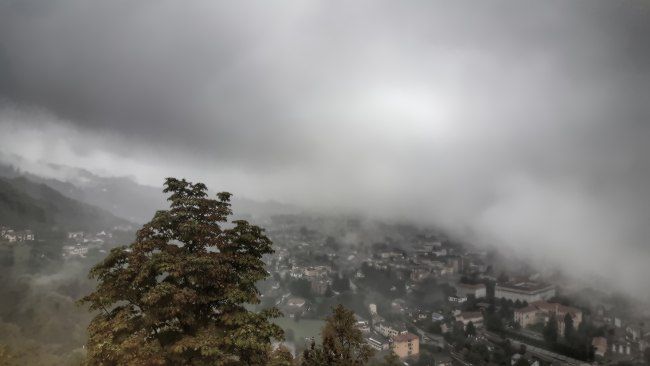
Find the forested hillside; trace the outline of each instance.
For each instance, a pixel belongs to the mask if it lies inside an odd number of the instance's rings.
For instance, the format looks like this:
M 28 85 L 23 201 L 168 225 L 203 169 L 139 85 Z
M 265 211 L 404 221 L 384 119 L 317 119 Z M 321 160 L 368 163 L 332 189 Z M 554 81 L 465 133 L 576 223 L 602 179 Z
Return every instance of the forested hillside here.
M 67 197 L 46 185 L 33 182 L 23 177 L 16 178 L 0 178 L 0 224 L 18 229 L 49 230 L 100 230 L 130 224 L 127 220 L 119 218 L 105 210 L 83 203 Z

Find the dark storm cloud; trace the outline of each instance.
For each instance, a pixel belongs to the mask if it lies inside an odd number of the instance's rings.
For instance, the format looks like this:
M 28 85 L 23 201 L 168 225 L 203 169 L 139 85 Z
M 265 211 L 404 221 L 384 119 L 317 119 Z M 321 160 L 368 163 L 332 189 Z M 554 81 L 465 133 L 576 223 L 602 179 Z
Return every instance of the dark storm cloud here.
M 327 99 L 346 94 L 370 81 L 395 78 L 434 83 L 440 78 L 434 71 L 458 60 L 468 74 L 455 86 L 463 96 L 474 91 L 474 97 L 484 99 L 487 93 L 499 93 L 502 82 L 507 86 L 512 77 L 527 80 L 520 67 L 530 62 L 544 62 L 557 69 L 560 85 L 533 97 L 564 97 L 563 89 L 572 83 L 630 83 L 650 62 L 642 34 L 648 34 L 647 10 L 638 5 L 618 2 L 541 4 L 537 2 L 431 3 L 365 3 L 352 7 L 340 2 L 301 4 L 279 4 L 204 2 L 190 4 L 144 1 L 89 2 L 74 0 L 28 1 L 4 0 L 0 14 L 2 95 L 15 102 L 38 105 L 85 128 L 107 129 L 157 142 L 170 143 L 212 152 L 225 159 L 237 159 L 246 165 L 263 157 L 277 161 L 293 160 L 307 151 L 311 143 L 323 140 L 310 127 L 333 122 L 320 120 L 319 115 L 296 116 L 302 103 L 322 103 L 321 108 L 327 109 Z
M 320 206 L 327 204 L 437 222 L 477 240 L 517 249 L 582 273 L 605 268 L 630 289 L 648 288 L 634 279 L 650 274 L 638 260 L 648 258 L 650 210 L 650 148 L 646 141 L 650 134 L 650 6 L 644 1 L 585 1 L 319 2 L 228 2 L 32 0 L 0 0 L 0 89 L 5 149 L 34 157 L 72 161 L 89 168 L 132 174 L 150 182 L 166 175 L 187 175 L 228 185 L 246 194 Z M 632 270 L 613 273 L 627 262 Z M 583 259 L 584 252 L 592 253 L 590 262 Z

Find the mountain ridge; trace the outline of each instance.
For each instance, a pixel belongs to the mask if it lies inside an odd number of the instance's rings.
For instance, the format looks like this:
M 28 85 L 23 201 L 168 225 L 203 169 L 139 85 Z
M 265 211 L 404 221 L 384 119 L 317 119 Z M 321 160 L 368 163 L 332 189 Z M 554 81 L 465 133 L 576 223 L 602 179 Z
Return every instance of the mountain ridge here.
M 103 177 L 95 174 L 85 169 L 49 163 L 27 163 L 21 157 L 4 155 L 0 152 L 0 177 L 14 178 L 19 177 L 25 177 L 32 181 L 44 184 L 58 191 L 65 196 L 106 210 L 117 216 L 138 224 L 142 224 L 149 221 L 158 210 L 167 208 L 166 198 L 162 191 L 163 187 L 157 187 L 140 184 L 132 178 L 127 176 L 117 177 Z M 293 214 L 303 212 L 299 207 L 274 201 L 266 201 L 262 202 L 234 195 L 232 204 L 235 211 L 243 214 L 244 217 L 267 217 L 279 214 Z M 34 171 L 46 171 L 48 174 L 38 174 Z M 31 165 L 33 169 L 17 168 Z
M 6 225 L 18 229 L 51 230 L 66 230 L 70 231 L 81 230 L 102 230 L 122 226 L 132 226 L 131 221 L 118 217 L 103 209 L 68 197 L 56 190 L 45 184 L 32 181 L 22 175 L 21 177 L 7 178 L 0 177 L 0 225 Z

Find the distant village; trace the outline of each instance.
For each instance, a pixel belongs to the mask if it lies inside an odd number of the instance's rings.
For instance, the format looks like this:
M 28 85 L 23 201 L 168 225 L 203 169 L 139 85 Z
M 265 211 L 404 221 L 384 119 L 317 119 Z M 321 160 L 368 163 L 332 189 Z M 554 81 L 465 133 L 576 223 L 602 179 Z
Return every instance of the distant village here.
M 350 306 L 360 305 L 356 310 L 358 325 L 367 343 L 379 352 L 387 352 L 390 348 L 409 365 L 432 365 L 471 364 L 479 358 L 489 358 L 501 352 L 509 364 L 552 365 L 613 364 L 617 362 L 642 360 L 650 344 L 650 329 L 645 329 L 643 321 L 615 307 L 604 304 L 592 307 L 576 304 L 559 291 L 560 287 L 536 273 L 528 274 L 495 272 L 487 252 L 473 250 L 434 235 L 414 238 L 408 243 L 350 245 L 337 243 L 333 238 L 297 224 L 284 223 L 272 225 L 269 233 L 275 243 L 276 253 L 266 260 L 272 279 L 261 290 L 269 302 L 279 307 L 287 317 L 299 319 L 323 318 L 328 298 L 341 299 L 350 298 Z M 297 350 L 309 343 L 310 338 L 294 340 Z M 440 295 L 436 300 L 423 300 L 433 293 Z M 424 363 L 421 357 L 425 349 L 429 350 Z
M 107 253 L 105 246 L 113 237 L 112 232 L 102 231 L 95 233 L 91 233 L 80 231 L 76 232 L 68 232 L 66 244 L 62 248 L 62 256 L 67 259 L 74 258 L 86 258 L 90 249 L 95 249 L 101 253 Z
M 376 241 L 348 240 L 343 243 L 340 238 L 309 228 L 301 219 L 284 217 L 268 223 L 267 233 L 274 243 L 275 254 L 265 257 L 270 278 L 259 285 L 263 307 L 277 306 L 287 319 L 286 345 L 297 355 L 318 336 L 319 327 L 301 332 L 300 325 L 309 321 L 322 321 L 336 302 L 355 310 L 358 327 L 367 343 L 381 355 L 393 351 L 408 365 L 465 365 L 489 363 L 519 365 L 579 365 L 594 364 L 611 365 L 642 360 L 650 350 L 650 330 L 645 327 L 644 315 L 633 314 L 607 302 L 586 305 L 562 294 L 562 286 L 535 272 L 519 273 L 497 270 L 490 253 L 453 242 L 441 235 L 416 233 Z M 112 229 L 96 232 L 73 231 L 65 233 L 60 254 L 62 260 L 89 260 L 90 254 L 105 255 L 117 242 Z M 19 230 L 0 225 L 0 243 L 18 246 L 37 243 L 38 239 L 32 230 Z M 349 235 L 342 228 L 339 237 Z
M 31 230 L 16 230 L 10 227 L 0 225 L 0 242 L 4 241 L 8 243 L 20 243 L 34 241 L 35 237 Z
M 96 232 L 86 232 L 82 231 L 66 232 L 61 249 L 61 257 L 64 259 L 72 259 L 76 258 L 81 259 L 86 258 L 90 250 L 95 250 L 101 253 L 107 253 L 108 246 L 115 244 L 113 241 L 113 229 L 118 229 L 123 231 L 131 228 L 115 228 Z M 0 225 L 0 244 L 27 244 L 37 242 L 38 239 L 32 230 L 17 230 L 10 227 Z

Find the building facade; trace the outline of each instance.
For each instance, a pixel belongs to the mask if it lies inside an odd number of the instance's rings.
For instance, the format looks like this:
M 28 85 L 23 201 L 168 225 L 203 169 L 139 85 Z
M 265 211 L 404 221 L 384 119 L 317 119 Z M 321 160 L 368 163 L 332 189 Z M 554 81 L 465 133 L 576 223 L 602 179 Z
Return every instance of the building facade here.
M 456 285 L 457 295 L 459 297 L 465 297 L 472 296 L 475 298 L 482 298 L 486 297 L 486 288 L 485 284 L 468 284 L 460 283 Z
M 392 338 L 392 348 L 396 355 L 401 358 L 407 358 L 413 356 L 419 355 L 419 337 L 411 333 L 407 332 L 406 333 L 400 334 Z
M 557 328 L 560 335 L 564 335 L 565 325 L 564 320 L 568 313 L 573 318 L 573 327 L 577 328 L 582 321 L 582 311 L 576 308 L 556 303 L 549 303 L 545 301 L 532 302 L 529 306 L 514 310 L 514 319 L 520 326 L 524 328 L 531 325 L 538 324 L 546 324 L 553 314 L 557 322 Z

